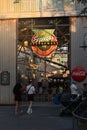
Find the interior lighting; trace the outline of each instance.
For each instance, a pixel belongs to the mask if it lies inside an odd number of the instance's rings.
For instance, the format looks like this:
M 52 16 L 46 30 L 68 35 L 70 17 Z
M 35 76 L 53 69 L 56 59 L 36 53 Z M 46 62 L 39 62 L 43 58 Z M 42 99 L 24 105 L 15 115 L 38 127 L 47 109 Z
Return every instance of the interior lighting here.
M 50 45 L 49 41 L 48 43 L 47 41 L 47 45 Z
M 24 46 L 27 47 L 28 47 L 28 41 L 24 41 Z
M 36 76 L 34 72 L 33 75 L 34 80 Z
M 41 73 L 41 77 L 45 76 L 43 75 L 45 74 Z
M 63 70 L 59 70 L 59 73 L 62 74 L 63 72 Z
M 65 72 L 63 75 L 63 78 L 66 78 L 67 76 L 67 74 Z
M 19 0 L 15 0 L 14 3 L 14 4 L 19 3 Z
M 28 28 L 25 28 L 21 29 L 21 32 L 28 30 L 26 29 Z
M 51 73 L 56 74 L 57 74 L 57 71 L 56 70 Z
M 66 70 L 66 74 L 70 74 L 70 71 L 68 70 Z

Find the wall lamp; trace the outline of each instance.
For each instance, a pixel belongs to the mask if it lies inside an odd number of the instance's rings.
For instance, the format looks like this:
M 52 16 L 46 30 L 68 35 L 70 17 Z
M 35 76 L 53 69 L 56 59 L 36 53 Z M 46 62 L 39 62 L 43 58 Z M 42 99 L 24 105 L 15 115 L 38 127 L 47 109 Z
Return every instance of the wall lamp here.
M 15 0 L 14 3 L 14 4 L 19 3 L 19 0 Z

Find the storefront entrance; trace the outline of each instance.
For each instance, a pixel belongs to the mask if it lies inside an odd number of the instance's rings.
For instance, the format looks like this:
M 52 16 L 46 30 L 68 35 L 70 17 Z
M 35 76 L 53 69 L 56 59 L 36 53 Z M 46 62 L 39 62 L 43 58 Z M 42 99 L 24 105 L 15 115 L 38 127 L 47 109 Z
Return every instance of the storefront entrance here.
M 36 91 L 35 101 L 51 101 L 54 95 L 56 94 L 57 90 L 60 86 L 64 89 L 64 83 L 68 83 L 70 68 L 70 22 L 69 17 L 59 17 L 57 18 L 44 18 L 24 19 L 19 19 L 18 21 L 17 50 L 17 81 L 20 81 L 26 85 L 27 85 L 29 80 L 34 80 Z

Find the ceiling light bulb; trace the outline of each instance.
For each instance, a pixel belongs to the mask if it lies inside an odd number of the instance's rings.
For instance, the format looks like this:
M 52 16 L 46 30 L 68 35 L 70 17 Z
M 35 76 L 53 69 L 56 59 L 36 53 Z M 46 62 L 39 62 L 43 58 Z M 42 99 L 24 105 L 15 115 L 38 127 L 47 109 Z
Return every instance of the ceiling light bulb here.
M 15 0 L 14 3 L 19 3 L 19 0 Z

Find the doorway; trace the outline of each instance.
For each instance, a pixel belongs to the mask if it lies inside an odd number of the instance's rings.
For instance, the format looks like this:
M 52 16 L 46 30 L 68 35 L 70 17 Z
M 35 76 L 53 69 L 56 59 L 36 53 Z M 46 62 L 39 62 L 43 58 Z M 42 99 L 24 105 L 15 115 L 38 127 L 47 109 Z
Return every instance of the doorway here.
M 57 17 L 55 18 L 31 18 L 19 19 L 18 22 L 18 29 L 17 48 L 17 81 L 20 81 L 26 85 L 27 85 L 29 80 L 34 80 L 37 94 L 35 100 L 38 101 L 50 101 L 56 92 L 56 90 L 62 83 L 62 85 L 66 82 L 68 82 L 70 67 L 70 22 L 69 17 Z M 49 90 L 53 89 L 52 90 L 52 91 Z M 54 46 L 54 51 L 53 49 Z M 51 96 L 50 94 L 51 92 Z

